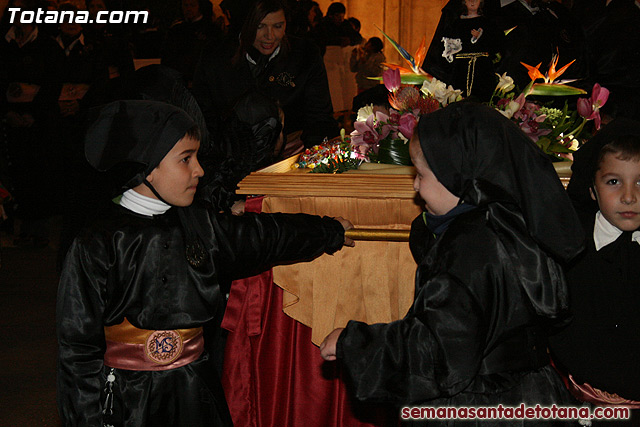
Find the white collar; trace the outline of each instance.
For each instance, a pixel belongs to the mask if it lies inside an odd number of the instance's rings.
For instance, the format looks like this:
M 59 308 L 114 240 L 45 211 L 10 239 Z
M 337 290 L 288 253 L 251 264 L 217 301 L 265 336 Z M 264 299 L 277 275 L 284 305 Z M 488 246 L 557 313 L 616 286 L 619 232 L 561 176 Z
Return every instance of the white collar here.
M 171 206 L 157 199 L 145 196 L 131 189 L 124 192 L 120 200 L 120 205 L 136 213 L 147 216 L 161 215 L 167 212 L 171 207 Z
M 24 41 L 20 42 L 16 39 L 16 26 L 12 25 L 10 29 L 7 32 L 4 39 L 8 42 L 15 40 L 19 47 L 21 48 L 25 45 L 33 41 L 37 38 L 38 34 L 38 27 L 36 26 L 30 34 Z
M 280 49 L 280 45 L 279 45 L 270 56 L 268 60 L 270 61 L 279 53 Z M 253 60 L 247 52 L 246 57 L 246 59 L 251 63 L 254 65 L 256 65 L 256 61 Z
M 596 214 L 595 224 L 593 234 L 596 251 L 597 251 L 615 241 L 623 232 L 608 221 L 599 210 Z M 639 244 L 640 244 L 640 231 L 635 231 L 632 235 L 632 240 Z

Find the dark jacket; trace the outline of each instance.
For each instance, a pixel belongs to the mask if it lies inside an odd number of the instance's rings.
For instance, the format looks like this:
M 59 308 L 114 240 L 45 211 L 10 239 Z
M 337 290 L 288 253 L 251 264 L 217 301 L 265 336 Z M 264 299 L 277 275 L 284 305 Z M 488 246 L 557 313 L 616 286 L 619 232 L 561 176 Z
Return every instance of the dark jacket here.
M 333 117 L 333 111 L 325 67 L 317 48 L 310 41 L 288 36 L 279 53 L 267 63 L 265 69 L 252 73 L 249 62 L 244 54 L 237 58 L 237 62 L 232 61 L 238 47 L 230 42 L 214 52 L 204 52 L 194 77 L 193 92 L 201 108 L 213 137 L 221 129 L 220 122 L 233 106 L 240 96 L 252 89 L 257 89 L 279 101 L 285 116 L 284 135 L 303 130 L 302 138 L 306 146 L 311 146 L 322 142 L 323 138 L 337 136 L 338 132 L 337 124 Z
M 640 401 L 640 366 L 637 362 L 640 357 L 640 342 L 637 337 L 640 326 L 640 316 L 637 311 L 640 300 L 640 245 L 631 240 L 631 233 L 624 233 L 614 242 L 596 251 L 593 236 L 595 213 L 585 211 L 581 217 L 588 238 L 585 252 L 566 269 L 571 301 L 572 321 L 568 327 L 552 338 L 551 345 L 554 360 L 562 369 L 571 374 L 579 384 L 586 383 L 601 390 L 632 400 Z

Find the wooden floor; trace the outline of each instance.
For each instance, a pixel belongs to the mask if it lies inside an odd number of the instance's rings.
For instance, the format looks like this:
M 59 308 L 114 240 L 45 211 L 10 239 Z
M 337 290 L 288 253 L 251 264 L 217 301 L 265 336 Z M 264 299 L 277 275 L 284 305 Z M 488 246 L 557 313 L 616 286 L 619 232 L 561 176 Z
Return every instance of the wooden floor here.
M 2 238 L 0 276 L 0 338 L 2 345 L 0 349 L 0 426 L 14 427 L 35 426 L 59 426 L 60 422 L 57 412 L 55 398 L 56 343 L 55 332 L 55 305 L 58 276 L 56 269 L 56 250 L 52 247 L 37 249 L 12 247 L 12 237 L 4 234 Z

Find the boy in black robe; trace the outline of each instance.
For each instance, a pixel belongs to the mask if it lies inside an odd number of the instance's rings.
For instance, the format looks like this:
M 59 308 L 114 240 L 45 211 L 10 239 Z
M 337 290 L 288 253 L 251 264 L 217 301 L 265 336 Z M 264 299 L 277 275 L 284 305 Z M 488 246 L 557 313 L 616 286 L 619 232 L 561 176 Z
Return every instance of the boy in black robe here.
M 554 361 L 568 376 L 569 389 L 581 400 L 602 406 L 626 406 L 640 410 L 640 316 L 637 311 L 640 304 L 640 181 L 640 123 L 626 118 L 618 118 L 608 124 L 576 153 L 571 180 L 567 190 L 576 207 L 587 237 L 586 250 L 566 269 L 571 301 L 572 323 L 551 340 Z M 636 410 L 627 425 L 638 425 L 640 416 Z
M 572 400 L 560 377 L 551 366 L 547 352 L 545 327 L 558 321 L 567 308 L 566 282 L 558 261 L 570 259 L 581 251 L 582 234 L 575 213 L 551 163 L 517 126 L 491 108 L 468 102 L 460 102 L 421 117 L 410 146 L 412 160 L 417 170 L 414 188 L 424 200 L 427 211 L 412 223 L 410 243 L 417 264 L 415 301 L 405 318 L 391 323 L 370 325 L 354 321 L 328 335 L 320 349 L 325 360 L 340 360 L 357 399 L 433 407 L 509 407 L 571 404 Z M 479 417 L 470 419 L 469 425 L 494 425 Z M 511 419 L 508 425 L 524 425 L 525 419 Z M 399 416 L 415 425 L 423 425 L 404 417 L 411 415 L 402 411 Z M 456 419 L 441 422 L 449 426 L 460 421 Z
M 293 262 L 336 251 L 345 243 L 344 228 L 349 226 L 347 221 L 304 215 L 220 215 L 192 202 L 198 182 L 203 173 L 196 156 L 200 143 L 196 124 L 184 111 L 171 105 L 152 101 L 118 101 L 104 106 L 86 134 L 85 154 L 90 164 L 100 171 L 110 171 L 124 183 L 121 200 L 106 210 L 101 218 L 79 234 L 68 251 L 61 276 L 57 305 L 57 332 L 59 345 L 58 406 L 64 425 L 189 426 L 231 426 L 231 420 L 212 356 L 205 349 L 201 326 L 207 322 L 221 320 L 223 299 L 219 285 L 220 281 L 250 276 L 280 262 Z

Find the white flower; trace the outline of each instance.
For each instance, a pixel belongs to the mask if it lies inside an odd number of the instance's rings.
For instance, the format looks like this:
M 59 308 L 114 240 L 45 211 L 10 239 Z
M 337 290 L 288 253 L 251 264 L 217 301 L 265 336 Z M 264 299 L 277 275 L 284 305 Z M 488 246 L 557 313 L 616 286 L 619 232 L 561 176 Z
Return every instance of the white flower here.
M 447 88 L 446 97 L 445 101 L 440 103 L 444 106 L 451 103 L 460 101 L 462 98 L 462 91 L 453 89 L 453 87 L 449 85 Z
M 496 87 L 496 91 L 499 91 L 503 93 L 506 93 L 514 89 L 515 85 L 513 80 L 506 72 L 501 75 L 497 74 L 495 75 L 499 77 L 499 82 L 497 86 Z
M 452 86 L 448 86 L 444 83 L 434 78 L 430 81 L 424 81 L 421 91 L 426 95 L 434 97 L 443 107 L 450 103 L 459 101 L 462 97 L 461 95 L 462 90 L 455 90 Z
M 497 110 L 502 114 L 506 117 L 506 118 L 511 119 L 514 114 L 518 111 L 520 110 L 521 106 L 518 102 L 511 100 L 513 101 L 509 101 L 509 102 L 505 108 L 505 110 Z
M 425 95 L 435 97 L 439 97 L 436 95 L 442 95 L 446 90 L 446 84 L 440 81 L 435 78 L 432 78 L 431 81 L 425 80 L 423 83 L 421 90 Z
M 362 121 L 360 122 L 366 121 L 369 116 L 373 115 L 374 111 L 373 104 L 371 104 L 363 107 L 358 110 L 357 117 L 356 121 Z

